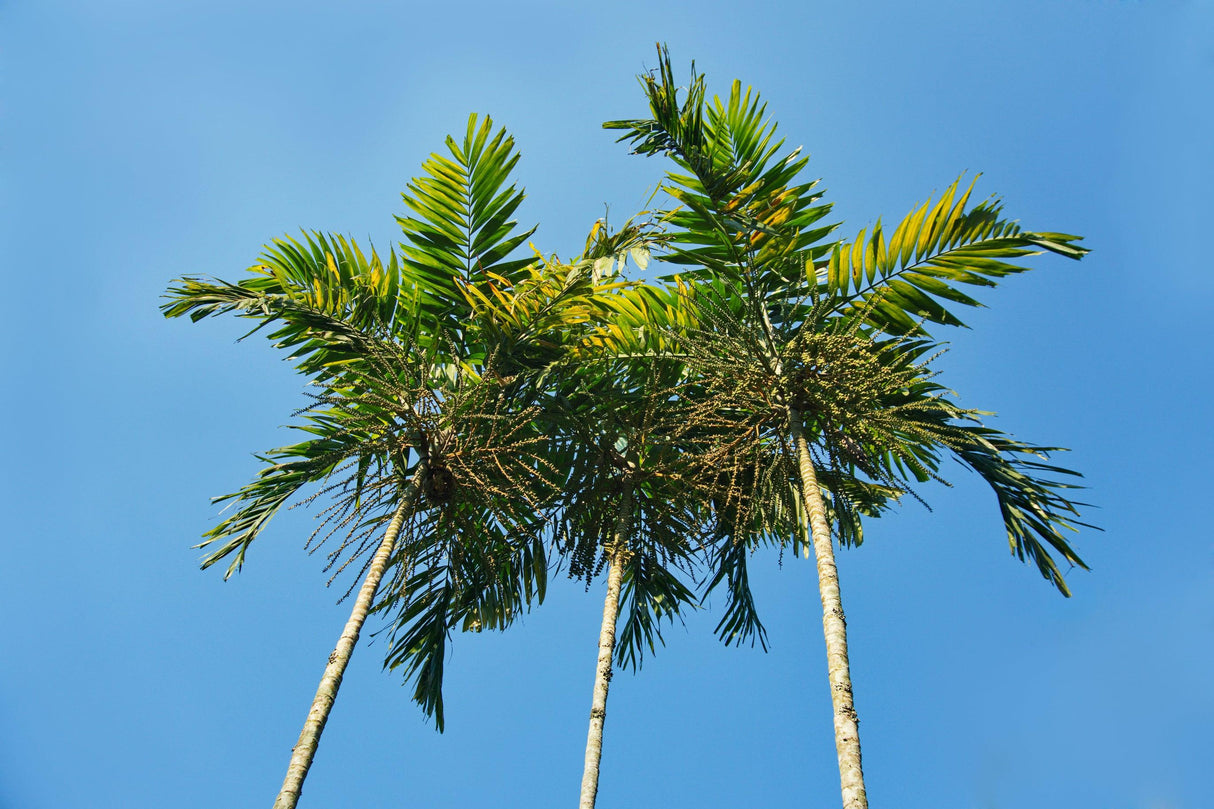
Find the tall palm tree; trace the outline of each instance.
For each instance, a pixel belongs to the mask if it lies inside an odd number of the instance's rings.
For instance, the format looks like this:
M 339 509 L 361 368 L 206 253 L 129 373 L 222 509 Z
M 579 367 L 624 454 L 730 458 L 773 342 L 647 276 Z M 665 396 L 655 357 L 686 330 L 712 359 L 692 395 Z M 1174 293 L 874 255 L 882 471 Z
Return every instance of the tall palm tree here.
M 806 161 L 796 149 L 785 154 L 758 96 L 735 82 L 727 99 L 707 100 L 703 76 L 694 72 L 684 92 L 674 83 L 668 53 L 659 45 L 659 67 L 640 78 L 650 104 L 651 118 L 608 122 L 638 155 L 666 154 L 676 165 L 663 186 L 677 206 L 667 214 L 670 262 L 685 266 L 682 283 L 695 285 L 687 299 L 700 326 L 680 334 L 688 366 L 700 377 L 699 406 L 718 415 L 714 474 L 721 488 L 714 502 L 735 548 L 718 553 L 710 587 L 726 581 L 734 592 L 720 629 L 726 641 L 761 633 L 738 550 L 765 536 L 787 541 L 788 516 L 795 513 L 816 558 L 843 803 L 849 809 L 867 806 L 843 612 L 831 531 L 843 545 L 862 541 L 862 516 L 876 514 L 918 482 L 935 478 L 942 453 L 949 453 L 984 477 L 994 489 L 1015 554 L 1030 558 L 1064 594 L 1068 592 L 1051 550 L 1073 565 L 1084 566 L 1060 531 L 1074 527 L 1077 506 L 1064 496 L 1067 486 L 1037 473 L 1074 474 L 1034 459 L 1049 449 L 1019 443 L 976 422 L 978 414 L 948 404 L 922 358 L 933 350 L 924 323 L 960 324 L 940 300 L 973 305 L 957 285 L 991 286 L 1001 276 L 1028 269 L 1014 260 L 1043 250 L 1078 259 L 1085 253 L 1072 235 L 1028 232 L 1003 219 L 996 200 L 968 208 L 968 194 L 951 185 L 939 201 L 916 209 L 886 240 L 879 226 L 846 244 L 828 241 L 834 226 L 820 224 L 828 212 L 813 182 L 797 182 Z
M 205 535 L 203 568 L 228 559 L 227 577 L 241 568 L 248 548 L 284 503 L 311 487 L 315 497 L 332 497 L 318 540 L 342 537 L 328 561 L 338 571 L 360 563 L 364 576 L 350 617 L 327 664 L 275 807 L 295 807 L 354 645 L 369 611 L 386 613 L 391 629 L 385 665 L 416 681 L 415 698 L 443 729 L 442 676 L 446 642 L 451 630 L 501 629 L 545 591 L 547 564 L 541 530 L 555 472 L 543 455 L 545 443 L 535 409 L 536 377 L 559 353 L 564 328 L 586 316 L 585 299 L 593 288 L 588 274 L 533 258 L 510 258 L 533 231 L 519 232 L 511 217 L 524 197 L 507 179 L 519 157 L 509 136 L 473 115 L 462 140 L 447 139 L 448 156 L 432 155 L 403 196 L 409 213 L 398 218 L 407 240 L 385 260 L 344 238 L 316 234 L 276 240 L 247 278 L 235 283 L 185 277 L 168 291 L 165 316 L 199 319 L 227 312 L 255 320 L 290 357 L 318 390 L 297 428 L 311 435 L 307 440 L 264 454 L 267 465 L 249 485 L 219 500 L 234 500 L 238 510 Z
M 673 300 L 644 285 L 619 281 L 600 284 L 590 299 L 594 315 L 571 331 L 565 359 L 550 369 L 545 417 L 553 443 L 551 458 L 564 472 L 555 518 L 557 548 L 567 560 L 569 575 L 590 584 L 599 573 L 607 574 L 579 806 L 592 809 L 597 798 L 608 693 L 614 665 L 639 669 L 647 647 L 652 653 L 661 639 L 661 625 L 695 602 L 693 588 L 701 536 L 706 532 L 705 510 L 687 480 L 682 446 L 675 440 L 684 414 L 670 394 L 682 375 L 681 365 L 653 352 L 654 340 L 642 330 L 646 309 Z M 575 267 L 585 265 L 605 280 L 621 269 L 630 255 L 643 270 L 654 239 L 647 224 L 630 222 L 613 234 L 604 221 L 596 224 Z
M 652 652 L 661 640 L 661 621 L 677 618 L 683 608 L 696 602 L 693 589 L 698 549 L 706 530 L 703 508 L 678 471 L 684 466 L 679 444 L 670 439 L 675 432 L 670 405 L 658 393 L 667 389 L 661 369 L 629 386 L 621 366 L 595 368 L 598 384 L 582 387 L 583 396 L 570 397 L 570 468 L 558 518 L 559 539 L 570 558 L 570 575 L 589 581 L 604 568 L 607 580 L 579 806 L 589 809 L 595 805 L 608 693 L 613 663 L 639 669 L 646 649 Z M 626 616 L 617 632 L 617 617 Z

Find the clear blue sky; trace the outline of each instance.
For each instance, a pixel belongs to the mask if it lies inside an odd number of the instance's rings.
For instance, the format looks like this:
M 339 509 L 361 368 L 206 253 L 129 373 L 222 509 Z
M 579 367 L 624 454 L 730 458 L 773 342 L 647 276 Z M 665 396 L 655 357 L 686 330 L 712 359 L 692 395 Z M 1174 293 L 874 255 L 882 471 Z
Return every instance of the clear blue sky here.
M 197 569 L 196 539 L 217 518 L 208 498 L 241 486 L 303 400 L 301 382 L 262 339 L 236 344 L 240 323 L 163 321 L 156 306 L 167 283 L 185 273 L 237 279 L 270 238 L 307 226 L 391 244 L 404 183 L 471 111 L 489 112 L 516 135 L 537 245 L 571 255 L 606 202 L 621 218 L 644 204 L 662 164 L 629 157 L 598 124 L 644 112 L 634 74 L 654 63 L 654 41 L 669 41 L 680 74 L 693 57 L 720 91 L 736 76 L 762 90 L 790 143 L 804 145 L 850 233 L 881 215 L 889 220 L 968 170 L 1028 228 L 1083 233 L 1094 253 L 1079 265 L 1054 258 L 988 294 L 943 361 L 944 381 L 1023 440 L 1073 447 L 1063 462 L 1086 472 L 1099 532 L 1077 539 L 1094 571 L 1073 573 L 1069 602 L 1008 555 L 992 496 L 956 469 L 954 489 L 927 488 L 934 514 L 914 505 L 870 527 L 867 544 L 840 557 L 869 790 L 874 808 L 1197 809 L 1214 805 L 1214 560 L 1209 525 L 1211 275 L 1207 248 L 1214 135 L 1214 6 L 1209 2 L 1144 1 L 551 3 L 69 2 L 0 3 L 0 264 L 3 274 L 3 554 L 0 563 L 0 808 L 9 809 L 269 806 L 326 658 L 349 609 L 302 546 L 312 520 L 299 510 L 281 515 L 233 581 Z M 432 731 L 395 675 L 380 672 L 382 644 L 360 644 L 304 793 L 303 807 L 572 807 L 579 785 L 603 588 L 557 579 L 548 601 L 505 635 L 456 636 L 447 669 L 447 734 Z M 811 564 L 761 556 L 755 577 L 773 651 L 726 649 L 711 638 L 717 604 L 690 618 L 640 674 L 616 676 L 609 708 L 600 807 L 837 806 L 838 792 L 819 616 Z

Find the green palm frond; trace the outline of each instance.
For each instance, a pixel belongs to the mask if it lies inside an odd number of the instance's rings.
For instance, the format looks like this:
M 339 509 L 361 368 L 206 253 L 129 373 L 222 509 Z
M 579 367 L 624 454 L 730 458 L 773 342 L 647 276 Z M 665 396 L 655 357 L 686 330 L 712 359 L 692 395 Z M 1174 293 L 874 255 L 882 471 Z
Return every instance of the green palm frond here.
M 765 652 L 768 648 L 766 630 L 760 619 L 749 579 L 748 561 L 751 550 L 744 541 L 734 541 L 724 535 L 715 545 L 715 552 L 709 563 L 713 574 L 704 587 L 702 601 L 724 582 L 726 602 L 723 616 L 715 628 L 716 635 L 727 645 L 740 644 L 750 641 L 752 645 L 757 642 Z
M 673 281 L 660 284 L 621 284 L 594 297 L 595 316 L 590 328 L 583 330 L 577 344 L 570 348 L 571 359 L 581 362 L 597 362 L 605 359 L 634 360 L 643 366 L 648 359 L 663 361 L 678 359 L 678 336 L 681 331 L 696 327 L 696 311 L 690 304 L 693 289 L 677 277 Z
M 536 261 L 517 273 L 514 281 L 490 273 L 476 285 L 460 282 L 459 288 L 469 312 L 468 319 L 475 326 L 482 349 L 469 357 L 490 373 L 507 377 L 541 371 L 566 358 L 571 345 L 577 342 L 580 334 L 596 317 L 595 312 L 600 306 L 599 299 L 624 286 L 620 283 L 594 280 L 589 265 L 567 265 L 537 257 Z
M 407 682 L 414 681 L 414 698 L 440 731 L 444 730 L 443 673 L 448 644 L 454 631 L 503 630 L 528 609 L 533 597 L 542 602 L 548 565 L 539 536 L 528 539 L 509 533 L 491 513 L 466 502 L 444 511 L 436 521 L 418 519 L 408 526 L 396 553 L 396 578 L 387 585 L 375 611 L 391 615 L 384 666 L 389 670 L 399 670 Z
M 305 231 L 302 242 L 289 236 L 274 240 L 264 251 L 259 261 L 248 269 L 252 277 L 233 285 L 192 278 L 183 279 L 178 287 L 170 287 L 166 296 L 170 301 L 160 306 L 166 317 L 188 315 L 196 322 L 204 317 L 230 312 L 256 316 L 250 309 L 253 301 L 281 297 L 359 326 L 371 323 L 390 324 L 400 304 L 398 263 L 394 251 L 385 263 L 373 249 L 367 254 L 350 238 Z
M 423 534 L 421 538 L 410 538 L 398 546 L 410 550 L 408 575 L 402 565 L 397 565 L 399 584 L 394 582 L 386 590 L 396 597 L 389 602 L 394 613 L 390 643 L 383 665 L 390 670 L 400 669 L 406 681 L 415 680 L 414 698 L 426 715 L 433 717 L 439 730 L 444 728 L 442 688 L 447 643 L 458 622 L 455 608 L 457 580 L 449 558 L 449 547 L 432 534 Z
M 651 73 L 641 75 L 639 79 L 650 106 L 653 118 L 610 121 L 603 124 L 604 129 L 625 131 L 618 141 L 632 143 L 632 153 L 647 156 L 663 154 L 684 162 L 693 172 L 714 175 L 714 160 L 705 131 L 704 103 L 706 88 L 703 74 L 697 74 L 692 63 L 691 78 L 683 99 L 679 98 L 679 87 L 675 82 L 667 48 L 659 43 L 657 76 Z
M 687 276 L 746 280 L 751 287 L 778 278 L 784 283 L 805 283 L 805 266 L 829 254 L 830 245 L 820 243 L 836 226 L 820 224 L 831 208 L 822 202 L 816 181 L 797 182 L 808 161 L 796 148 L 782 155 L 783 140 L 774 140 L 776 126 L 768 117 L 758 94 L 735 80 L 727 100 L 716 97 L 707 103 L 704 77 L 693 70 L 683 100 L 673 78 L 668 51 L 659 45 L 659 69 L 641 77 L 653 118 L 605 122 L 604 128 L 625 131 L 619 140 L 631 142 L 634 155 L 666 154 L 682 171 L 669 173 L 663 187 L 680 206 L 664 217 L 670 226 L 668 262 L 688 266 Z
M 961 191 L 959 178 L 934 202 L 930 199 L 903 219 L 887 238 L 879 220 L 870 231 L 862 230 L 852 241 L 835 246 L 825 269 L 825 284 L 839 311 L 862 315 L 867 324 L 892 334 L 922 334 L 922 321 L 959 326 L 964 324 L 947 307 L 945 301 L 974 307 L 980 304 L 958 288 L 962 285 L 985 287 L 994 286 L 999 278 L 1030 269 L 1018 260 L 1047 251 L 1077 260 L 1090 251 L 1075 244 L 1081 237 L 1058 233 L 1024 231 L 1015 222 L 1002 218 L 1002 204 L 994 198 L 967 209 L 974 183 Z
M 1059 448 L 1030 445 L 1017 441 L 998 431 L 978 425 L 969 425 L 961 428 L 967 440 L 959 440 L 953 449 L 959 461 L 979 474 L 995 493 L 1006 530 L 1011 551 L 1019 560 L 1034 562 L 1043 577 L 1068 598 L 1071 594 L 1054 553 L 1066 563 L 1087 570 L 1088 566 L 1077 554 L 1064 531 L 1073 533 L 1080 527 L 1099 529 L 1078 519 L 1080 503 L 1071 500 L 1063 493 L 1080 487 L 1065 479 L 1082 477 L 1079 473 L 1046 462 L 1051 452 L 1064 451 Z
M 458 332 L 468 305 L 460 291 L 460 282 L 473 284 L 493 275 L 513 281 L 531 262 L 530 258 L 509 258 L 516 249 L 525 244 L 535 228 L 520 233 L 512 217 L 523 201 L 525 193 L 510 182 L 510 174 L 520 158 L 512 139 L 503 128 L 494 132 L 490 117 L 480 120 L 471 114 L 462 142 L 448 136 L 446 143 L 448 155 L 432 154 L 422 166 L 423 174 L 411 181 L 402 197 L 410 213 L 396 218 L 407 240 L 401 246 L 405 284 L 415 290 L 414 303 L 435 326 Z
M 626 555 L 624 563 L 621 597 L 621 613 L 625 620 L 617 635 L 616 659 L 620 665 L 637 669 L 641 667 L 646 648 L 651 653 L 655 652 L 658 644 L 663 642 L 661 631 L 662 622 L 680 618 L 680 609 L 695 603 L 694 592 L 679 578 L 675 561 L 655 553 L 642 551 Z
M 168 289 L 162 310 L 166 317 L 189 316 L 195 323 L 203 318 L 230 313 L 259 323 L 246 337 L 270 325 L 276 326 L 266 335 L 277 347 L 290 350 L 287 359 L 295 362 L 300 373 L 320 379 L 339 372 L 341 365 L 357 357 L 368 335 L 392 335 L 399 340 L 413 342 L 419 332 L 406 291 L 400 288 L 400 264 L 393 252 L 385 263 L 373 249 L 365 253 L 353 240 L 311 232 L 301 241 L 289 238 L 275 240 L 249 270 L 251 276 L 236 283 L 192 277 L 183 278 Z
M 231 556 L 231 561 L 224 575 L 225 580 L 242 568 L 248 548 L 280 508 L 307 487 L 325 483 L 352 458 L 368 457 L 367 464 L 382 465 L 382 459 L 364 455 L 372 442 L 368 437 L 348 433 L 340 436 L 325 435 L 292 445 L 272 450 L 257 458 L 267 464 L 253 481 L 234 493 L 215 498 L 213 502 L 220 503 L 231 501 L 237 506 L 236 512 L 205 533 L 203 542 L 196 546 L 208 551 L 201 564 L 204 569 Z M 360 471 L 364 479 L 369 471 L 364 465 Z
M 238 510 L 207 533 L 199 547 L 210 549 L 201 566 L 205 568 L 231 556 L 225 579 L 241 568 L 248 548 L 282 506 L 310 486 L 321 486 L 342 505 L 326 513 L 325 523 L 360 524 L 371 515 L 385 516 L 394 509 L 401 486 L 397 477 L 407 472 L 410 451 L 416 452 L 416 431 L 402 428 L 396 416 L 403 402 L 417 403 L 428 373 L 424 362 L 408 343 L 382 342 L 329 315 L 281 298 L 264 298 L 259 306 L 260 317 L 284 320 L 293 333 L 305 335 L 308 341 L 320 342 L 318 334 L 325 334 L 323 357 L 344 369 L 340 383 L 330 371 L 327 385 L 311 396 L 311 404 L 297 413 L 304 421 L 289 426 L 314 436 L 306 441 L 275 449 L 257 458 L 267 464 L 253 481 L 235 493 L 216 498 L 215 502 L 231 501 Z M 377 373 L 384 370 L 386 357 L 409 358 L 392 372 L 392 394 L 376 393 Z M 319 350 L 308 356 L 312 361 L 322 354 Z
M 1070 594 L 1053 552 L 1073 566 L 1086 567 L 1062 532 L 1089 525 L 1078 520 L 1080 505 L 1065 495 L 1077 485 L 1043 476 L 1079 477 L 1075 472 L 1043 462 L 1058 448 L 1024 444 L 982 424 L 981 417 L 990 414 L 957 406 L 950 391 L 936 383 L 929 363 L 940 352 L 929 339 L 905 337 L 839 342 L 839 336 L 855 334 L 854 325 L 846 331 L 816 335 L 818 346 L 802 344 L 802 366 L 816 371 L 806 378 L 799 402 L 816 434 L 824 487 L 830 491 L 836 519 L 848 512 L 856 512 L 853 524 L 859 529 L 859 515 L 874 513 L 904 492 L 916 497 L 914 485 L 939 478 L 941 460 L 949 454 L 984 478 L 996 494 L 1013 553 L 1022 561 L 1033 561 L 1043 576 L 1065 595 Z M 844 524 L 839 524 L 840 539 L 845 538 Z

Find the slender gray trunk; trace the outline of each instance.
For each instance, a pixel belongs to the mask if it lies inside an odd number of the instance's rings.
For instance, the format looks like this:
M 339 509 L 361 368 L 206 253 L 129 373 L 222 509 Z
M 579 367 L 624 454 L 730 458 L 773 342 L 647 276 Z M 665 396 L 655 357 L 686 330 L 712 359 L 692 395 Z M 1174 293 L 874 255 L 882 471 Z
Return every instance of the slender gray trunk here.
M 626 484 L 609 554 L 608 580 L 598 650 L 598 655 L 592 702 L 579 809 L 594 809 L 596 803 L 607 701 L 612 669 L 620 595 L 632 506 L 630 484 Z
M 790 413 L 791 430 L 798 457 L 802 493 L 815 554 L 823 616 L 823 623 L 834 717 L 834 727 L 844 809 L 867 809 L 867 799 L 863 777 L 857 713 L 854 706 L 848 656 L 846 626 L 831 537 L 824 504 L 801 421 L 801 414 L 793 408 Z
M 396 543 L 399 532 L 416 496 L 415 481 L 402 494 L 401 501 L 373 558 L 350 615 L 334 650 L 331 654 L 298 741 L 294 748 L 283 785 L 274 805 L 274 809 L 295 809 L 300 796 L 304 780 L 312 763 L 320 738 L 337 695 L 346 668 Z

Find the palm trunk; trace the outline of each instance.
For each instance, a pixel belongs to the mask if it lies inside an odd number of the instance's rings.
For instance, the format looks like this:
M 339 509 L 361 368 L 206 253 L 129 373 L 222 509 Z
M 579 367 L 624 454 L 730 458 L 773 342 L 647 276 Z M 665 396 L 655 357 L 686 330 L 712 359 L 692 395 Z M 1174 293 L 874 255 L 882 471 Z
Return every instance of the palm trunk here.
M 599 643 L 599 647 L 588 734 L 579 809 L 594 809 L 597 795 L 607 697 L 611 680 L 617 618 L 631 512 L 631 488 L 625 487 L 610 552 L 607 587 Z
M 823 616 L 823 627 L 827 652 L 828 671 L 834 714 L 835 737 L 844 809 L 867 809 L 867 800 L 863 777 L 857 713 L 854 706 L 848 658 L 846 626 L 831 538 L 823 500 L 801 422 L 801 414 L 794 409 L 790 412 L 791 430 L 797 453 L 804 504 L 809 517 L 810 530 L 816 561 Z
M 274 805 L 274 809 L 294 809 L 299 799 L 303 784 L 313 760 L 320 738 L 337 695 L 343 676 L 381 580 L 385 572 L 403 522 L 415 499 L 416 483 L 412 483 L 402 495 L 400 503 L 373 558 L 365 579 L 360 589 L 351 614 L 329 659 L 298 741 L 294 748 L 283 785 Z

